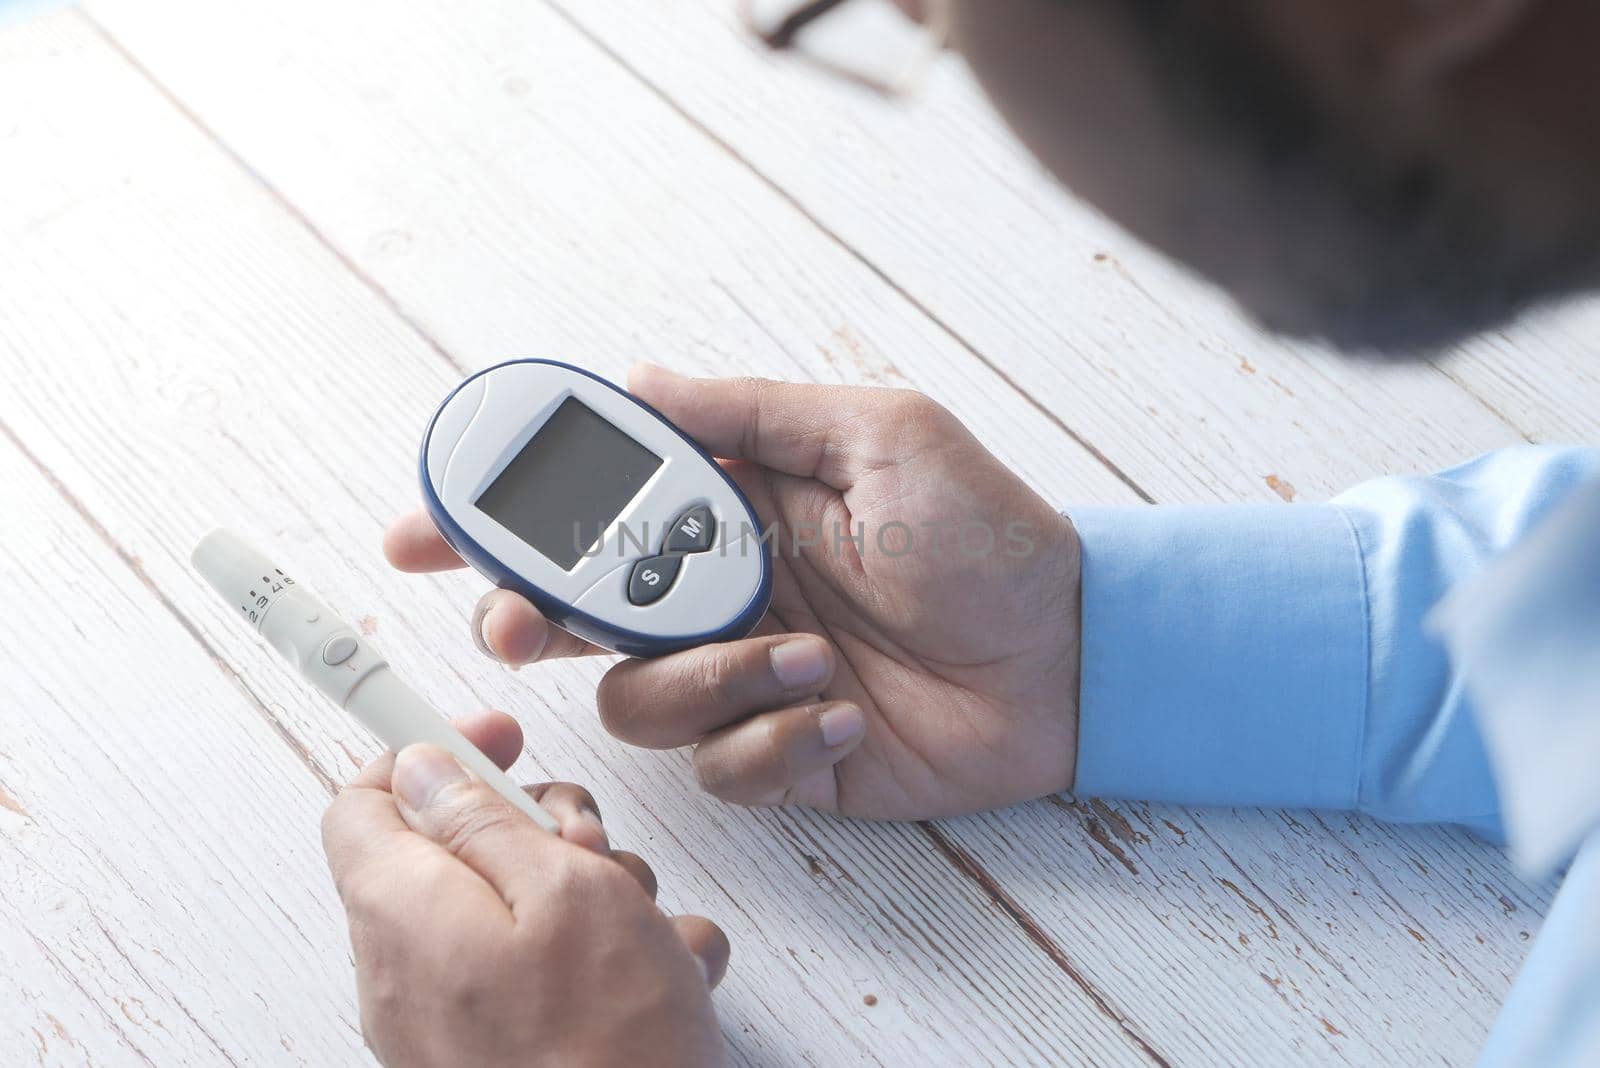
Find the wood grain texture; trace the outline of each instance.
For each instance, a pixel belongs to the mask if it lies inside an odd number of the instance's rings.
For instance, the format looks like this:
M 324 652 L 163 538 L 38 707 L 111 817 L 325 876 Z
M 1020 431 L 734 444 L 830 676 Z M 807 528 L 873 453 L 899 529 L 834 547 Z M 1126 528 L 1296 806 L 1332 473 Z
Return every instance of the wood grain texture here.
M 945 68 L 912 114 L 806 77 L 746 46 L 717 2 L 501 5 L 479 11 L 417 2 L 375 18 L 361 5 L 290 3 L 265 9 L 164 2 L 91 8 L 113 41 L 69 17 L 4 38 L 0 134 L 20 162 L 0 176 L 0 225 L 14 251 L 0 267 L 0 366 L 31 388 L 0 400 L 0 417 L 118 549 L 249 688 L 215 699 L 299 763 L 299 813 L 263 825 L 317 859 L 305 817 L 373 746 L 309 695 L 187 574 L 186 546 L 213 519 L 258 532 L 349 616 L 368 618 L 398 665 L 443 707 L 507 706 L 535 731 L 528 775 L 562 774 L 593 786 L 618 837 L 656 862 L 667 902 L 724 920 L 737 953 L 719 1008 L 747 1062 L 1462 1062 L 1471 1059 L 1547 896 L 1516 884 L 1495 852 L 1448 831 L 1395 830 L 1341 816 L 1045 803 L 925 828 L 844 824 L 806 814 L 733 811 L 693 795 L 683 759 L 624 751 L 592 722 L 595 663 L 510 674 L 471 659 L 464 620 L 479 584 L 469 576 L 400 580 L 376 558 L 376 531 L 414 492 L 410 472 L 420 422 L 459 371 L 514 354 L 577 354 L 612 375 L 638 355 L 700 371 L 917 386 L 944 400 L 1054 501 L 1223 500 L 1325 495 L 1378 471 L 1429 467 L 1499 443 L 1592 427 L 1593 405 L 1550 393 L 1569 318 L 1475 348 L 1448 370 L 1355 368 L 1262 339 L 1194 285 L 1061 197 L 1011 147 L 959 71 Z M 347 962 L 338 929 L 314 928 L 305 984 L 332 1009 L 296 1015 L 287 1039 L 336 1063 L 350 1043 Z M 99 963 L 77 963 L 56 983 L 104 1052 L 123 1039 L 87 1016 L 132 980 L 114 971 L 75 1001 L 64 991 Z M 332 922 L 331 898 L 313 866 L 274 873 Z M 236 1051 L 268 1049 L 261 1013 L 240 1012 Z M 227 855 L 222 821 L 196 829 L 195 856 Z M 293 972 L 265 966 L 247 980 L 269 1002 Z M 176 1060 L 202 1047 L 194 1036 L 148 1045 Z M 145 870 L 120 853 L 107 866 L 137 887 Z M 164 935 L 183 944 L 205 938 L 202 920 Z M 79 700 L 117 701 L 81 682 Z
M 1509 330 L 1469 343 L 1449 359 L 1404 369 L 1354 362 L 1261 335 L 1216 295 L 1058 191 L 995 118 L 959 62 L 949 58 L 910 101 L 885 103 L 760 47 L 721 0 L 623 0 L 605 5 L 550 1 L 693 122 L 770 180 L 804 211 L 1000 368 L 1025 370 L 1029 388 L 1161 500 L 1277 499 L 1266 476 L 1274 474 L 1309 498 L 1326 496 L 1374 474 L 1427 469 L 1515 440 L 1587 440 L 1597 432 L 1593 406 L 1565 404 L 1566 390 L 1596 396 L 1597 299 L 1531 317 Z M 1139 434 L 1129 434 L 1120 419 L 1138 421 Z M 1470 389 L 1449 390 L 1453 378 Z
M 8 650 L 0 681 L 0 939 L 6 965 L 0 1008 L 0 1060 L 9 1065 L 334 1064 L 351 1062 L 361 1050 L 343 928 L 315 835 L 324 790 L 260 714 L 253 696 L 151 586 L 138 558 L 117 549 L 0 423 L 0 479 L 6 498 L 0 513 L 0 604 L 0 647 Z
M 373 744 L 307 690 L 188 571 L 187 546 L 217 519 L 253 532 L 351 618 L 366 619 L 393 658 L 446 710 L 499 704 L 520 714 L 533 740 L 532 778 L 559 771 L 594 788 L 618 838 L 652 857 L 669 905 L 717 915 L 739 948 L 740 960 L 718 1000 L 732 1039 L 746 1062 L 1127 1061 L 1131 1043 L 1121 1024 L 1089 999 L 1058 996 L 1056 967 L 912 826 L 851 825 L 802 814 L 738 812 L 695 796 L 681 756 L 631 753 L 604 737 L 591 710 L 598 664 L 569 665 L 521 679 L 474 657 L 464 619 L 477 583 L 463 575 L 416 581 L 388 573 L 375 551 L 382 519 L 410 503 L 417 426 L 459 373 L 295 218 L 170 105 L 87 26 L 67 19 L 26 34 L 51 80 L 17 135 L 23 166 L 7 172 L 5 193 L 14 213 L 14 253 L 0 269 L 0 345 L 9 372 L 30 386 L 5 398 L 5 423 L 62 485 L 238 677 L 281 751 L 301 761 L 302 811 L 314 812 Z M 330 1007 L 323 1015 L 301 1010 L 286 1035 L 297 1047 L 350 1013 L 347 951 L 337 930 L 321 930 L 317 967 L 259 966 L 251 977 L 268 1001 L 291 988 Z M 234 809 L 316 857 L 313 821 L 280 814 L 240 781 Z M 280 873 L 327 914 L 335 908 L 325 878 L 294 869 Z M 836 279 L 840 303 L 871 323 L 870 281 Z M 229 856 L 215 831 L 189 838 L 199 872 Z M 209 938 L 200 912 L 193 926 L 167 932 L 173 942 Z M 81 199 L 54 186 L 62 177 L 89 185 Z M 254 1032 L 262 1021 L 241 1010 L 229 1025 Z M 241 925 L 240 939 L 269 937 L 264 925 Z
M 372 253 L 371 232 L 393 227 L 396 212 L 405 216 L 404 229 L 444 232 L 451 209 L 409 190 L 455 183 L 476 204 L 508 204 L 518 209 L 498 219 L 497 232 L 509 251 L 444 240 L 431 254 L 472 259 L 473 271 L 494 277 L 502 292 L 533 288 L 554 255 L 543 251 L 553 225 L 560 234 L 563 223 L 540 212 L 540 199 L 566 205 L 590 204 L 595 187 L 561 181 L 563 170 L 577 165 L 564 151 L 545 159 L 543 166 L 459 175 L 443 166 L 429 179 L 412 169 L 403 184 L 381 172 L 370 175 L 371 188 L 312 165 L 310 149 L 330 129 L 363 130 L 358 158 L 532 158 L 532 146 L 546 144 L 552 125 L 570 131 L 555 142 L 571 146 L 599 124 L 628 145 L 665 145 L 645 157 L 646 167 L 617 165 L 590 180 L 605 181 L 602 219 L 621 213 L 635 220 L 647 217 L 636 205 L 666 204 L 698 223 L 694 199 L 683 197 L 684 174 L 692 172 L 698 189 L 715 189 L 721 217 L 735 220 L 765 212 L 767 233 L 745 238 L 756 247 L 740 258 L 761 266 L 750 290 L 736 289 L 740 304 L 761 309 L 752 319 L 772 318 L 771 301 L 805 299 L 814 290 L 794 291 L 782 288 L 790 279 L 770 276 L 770 261 L 806 262 L 826 254 L 814 239 L 819 236 L 840 246 L 840 232 L 790 196 L 784 182 L 849 181 L 858 157 L 882 166 L 880 154 L 896 152 L 887 134 L 870 148 L 849 141 L 851 124 L 866 121 L 857 114 L 827 114 L 815 128 L 844 131 L 845 149 L 821 166 L 785 156 L 778 171 L 751 175 L 746 141 L 704 143 L 706 131 L 696 115 L 687 116 L 675 135 L 663 94 L 677 101 L 714 97 L 722 108 L 740 115 L 783 114 L 791 125 L 805 110 L 804 95 L 788 84 L 767 93 L 753 72 L 748 88 L 732 90 L 742 75 L 739 57 L 717 53 L 717 63 L 706 64 L 704 53 L 685 52 L 692 37 L 702 49 L 714 38 L 695 8 L 676 7 L 668 19 L 636 5 L 624 15 L 647 26 L 654 43 L 625 38 L 652 55 L 668 55 L 680 66 L 709 70 L 723 81 L 690 79 L 643 95 L 624 93 L 614 73 L 585 57 L 584 45 L 534 8 L 467 25 L 441 9 L 412 9 L 382 30 L 355 68 L 365 71 L 382 62 L 404 63 L 412 76 L 406 86 L 300 86 L 274 79 L 264 64 L 249 69 L 287 95 L 298 123 L 268 123 L 260 112 L 260 95 L 226 91 L 209 65 L 250 63 L 250 51 L 220 49 L 210 60 L 181 53 L 147 21 L 115 26 L 129 47 L 214 130 L 310 217 L 322 233 L 390 293 L 403 310 L 450 350 L 483 347 L 494 319 L 523 320 L 526 331 L 538 333 L 541 318 L 513 308 L 478 309 L 477 315 L 463 313 L 456 299 L 439 297 L 435 276 L 410 262 L 396 264 Z M 1513 927 L 1498 903 L 1503 886 L 1515 886 L 1493 851 L 1449 833 L 1430 832 L 1441 871 L 1428 877 L 1408 861 L 1394 833 L 1366 823 L 1361 832 L 1374 841 L 1365 865 L 1351 863 L 1350 851 L 1330 829 L 1313 822 L 1304 836 L 1271 821 L 1236 829 L 1217 816 L 1218 830 L 1210 831 L 1210 817 L 1195 815 L 1209 833 L 1194 836 L 1186 854 L 1165 863 L 1197 865 L 1202 873 L 1191 881 L 1203 887 L 1222 916 L 1241 934 L 1257 921 L 1263 907 L 1255 898 L 1227 889 L 1252 883 L 1306 929 L 1329 922 L 1319 915 L 1335 906 L 1331 891 L 1310 896 L 1301 886 L 1319 887 L 1323 871 L 1351 871 L 1356 882 L 1349 895 L 1377 903 L 1336 942 L 1338 949 L 1311 956 L 1302 941 L 1278 946 L 1268 937 L 1250 958 L 1218 961 L 1203 933 L 1188 934 L 1178 950 L 1149 942 L 1146 917 L 1134 910 L 1146 902 L 1122 902 L 1104 929 L 1086 929 L 1076 898 L 1032 895 L 1000 884 L 993 896 L 998 907 L 1033 909 L 1052 952 L 1069 962 L 1081 961 L 1091 986 L 1108 976 L 1127 975 L 1122 1001 L 1096 993 L 1115 1016 L 1129 1018 L 1135 1028 L 1153 1035 L 1155 1048 L 1181 1060 L 1315 1053 L 1358 1060 L 1382 1058 L 1470 1058 L 1521 951 L 1521 927 Z M 1294 419 L 1315 436 L 1337 441 L 1344 424 L 1368 425 L 1375 415 L 1355 385 L 1342 380 L 1348 369 L 1328 363 L 1332 377 L 1235 325 L 1231 328 L 1252 355 L 1230 363 L 1221 399 L 1201 399 L 1216 407 L 1223 442 L 1254 432 L 1251 423 L 1267 400 L 1233 389 L 1231 376 L 1263 377 L 1278 394 L 1292 393 L 1291 379 L 1312 398 Z M 1007 870 L 1012 888 L 1064 885 L 1100 887 L 1105 824 L 1058 822 L 1024 838 L 1026 849 L 1020 848 L 1007 824 L 981 820 L 953 829 L 957 845 L 980 871 L 1007 856 L 1024 858 Z M 1483 448 L 1501 442 L 1503 430 L 1477 401 L 1431 370 L 1420 368 L 1389 377 L 1358 369 L 1390 389 L 1411 390 L 1407 401 L 1423 411 L 1443 409 L 1468 414 L 1453 421 L 1451 433 L 1477 425 L 1482 435 L 1471 444 Z M 1474 947 L 1469 966 L 1445 959 L 1406 932 L 1417 929 L 1408 901 L 1438 902 L 1442 895 L 1434 884 L 1476 887 L 1469 873 L 1482 867 L 1490 873 L 1483 883 L 1495 888 L 1469 894 L 1471 907 L 1445 921 L 1450 942 Z M 925 358 L 902 359 L 896 354 L 896 366 L 921 373 L 916 384 L 955 401 L 1003 455 L 1018 436 L 1005 424 L 1011 415 L 1001 408 L 999 423 L 984 423 L 993 411 L 972 411 L 960 389 L 941 388 L 945 368 Z M 1190 1026 L 1183 1014 L 1156 1010 L 1194 1004 L 1194 985 L 1181 977 L 1201 963 L 1225 1002 L 1211 1004 L 1211 1014 L 1248 1020 L 1232 1033 Z M 664 235 L 676 253 L 673 282 L 687 290 L 681 301 L 693 301 L 696 265 L 705 257 L 702 246 L 723 244 L 688 228 Z M 1136 389 L 1153 406 L 1192 403 L 1195 381 L 1161 381 L 1160 340 L 1138 336 L 1157 356 Z M 745 338 L 741 366 L 761 366 L 761 359 L 810 352 L 820 338 L 792 340 L 785 326 L 768 326 L 767 335 Z M 1292 496 L 1284 487 L 1359 477 L 1354 464 L 1331 476 L 1317 455 L 1301 459 L 1305 467 L 1276 464 L 1267 473 L 1279 481 L 1276 489 L 1263 483 L 1260 491 Z M 1129 410 L 1117 434 L 1092 441 L 1127 471 L 1135 457 L 1128 439 L 1148 434 L 1148 420 Z M 895 219 L 900 242 L 920 224 L 896 208 L 901 202 L 922 205 L 933 198 L 927 189 L 913 188 L 896 198 L 896 190 L 873 190 L 880 213 Z M 1085 303 L 1117 317 L 1119 331 L 1146 330 L 1143 307 L 1150 297 L 1094 293 L 1118 304 Z M 1414 1011 L 1418 984 L 1473 1023 L 1454 1027 L 1442 1046 L 1435 1019 Z M 988 318 L 977 326 L 989 332 L 1020 329 L 1004 289 L 991 285 L 981 294 Z M 1026 457 L 1020 462 L 1040 487 L 1062 501 L 1075 498 L 1060 469 L 1042 471 Z M 249 27 L 250 40 L 295 40 L 299 16 L 291 11 L 278 20 Z M 1425 431 L 1409 431 L 1384 448 L 1422 453 L 1462 447 L 1463 441 L 1430 442 Z M 477 62 L 454 62 L 442 69 L 413 42 L 448 40 L 448 51 L 471 51 Z M 758 208 L 761 187 L 813 226 L 812 240 L 767 208 Z M 1194 477 L 1229 494 L 1227 465 L 1214 469 L 1197 453 L 1186 461 L 1200 465 Z M 966 138 L 1005 154 L 997 132 L 965 129 L 944 134 L 952 144 Z M 508 85 L 540 106 L 499 114 L 496 100 Z M 981 255 L 985 246 L 969 224 L 945 237 Z M 773 135 L 769 124 L 752 123 L 775 144 L 804 146 L 792 125 Z M 1168 907 L 1182 911 L 1194 905 L 1193 889 L 1175 880 Z M 1335 952 L 1377 963 L 1359 981 L 1345 962 L 1324 959 Z M 1193 441 L 1209 441 L 1205 422 L 1177 425 L 1171 433 Z M 1115 408 L 1117 393 L 1101 392 L 1075 402 Z M 392 118 L 422 111 L 434 116 L 424 128 Z M 614 241 L 596 242 L 596 276 L 608 271 L 603 257 Z M 698 334 L 690 316 L 673 312 L 671 327 Z M 298 44 L 294 47 L 309 69 L 328 65 Z M 916 307 L 930 307 L 920 290 L 909 287 L 902 290 Z M 1070 447 L 1059 425 L 1048 455 Z M 928 174 L 934 169 L 907 161 L 899 174 Z M 1284 983 L 1304 992 L 1294 1004 L 1278 991 Z M 1170 964 L 1173 951 L 1195 963 L 1176 972 Z M 623 320 L 637 326 L 642 309 L 630 304 Z M 1172 337 L 1188 337 L 1195 325 L 1180 321 Z M 1034 398 L 1049 409 L 1055 395 L 1036 389 Z M 1050 192 L 1035 179 L 1031 190 L 1046 204 Z M 228 27 L 213 21 L 207 29 L 226 40 Z M 1173 299 L 1183 302 L 1199 297 L 1179 286 Z M 574 266 L 564 255 L 559 262 L 565 277 L 572 277 Z M 1085 395 L 1097 386 L 1093 380 L 1073 383 Z M 1047 376 L 1045 361 L 1036 359 L 1027 366 Z M 640 245 L 647 250 L 664 236 L 655 232 Z M 632 261 L 621 269 L 625 279 L 641 267 Z M 1153 362 L 1142 349 L 1123 356 Z M 881 224 L 874 240 L 892 245 Z M 462 70 L 495 72 L 475 78 L 458 74 Z M 1153 473 L 1163 479 L 1180 458 Z M 826 377 L 829 370 L 812 365 L 809 374 Z M 1093 337 L 1095 329 L 1074 323 L 1074 329 Z M 1275 872 L 1280 857 L 1289 864 L 1286 873 Z M 746 229 L 736 225 L 721 228 L 743 236 Z M 1324 1021 L 1362 1021 L 1347 1028 Z M 593 8 L 584 7 L 582 17 L 600 18 Z M 865 192 L 859 213 L 870 216 Z M 1120 374 L 1119 365 L 1107 367 L 1112 380 Z M 742 168 L 748 176 L 742 185 L 734 177 Z M 851 96 L 851 106 L 861 111 L 859 98 Z M 1267 432 L 1277 442 L 1281 426 Z M 1393 418 L 1393 407 L 1375 414 Z M 1049 345 L 1048 335 L 1033 344 Z M 1227 317 L 1213 307 L 1212 317 Z

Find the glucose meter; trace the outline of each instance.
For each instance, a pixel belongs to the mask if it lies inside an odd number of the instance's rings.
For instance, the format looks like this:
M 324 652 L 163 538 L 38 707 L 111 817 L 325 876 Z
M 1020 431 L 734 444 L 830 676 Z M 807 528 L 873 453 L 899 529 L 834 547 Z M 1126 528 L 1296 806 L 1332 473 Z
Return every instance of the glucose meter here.
M 528 359 L 503 363 L 469 377 L 443 402 L 428 426 L 421 449 L 420 476 L 424 500 L 438 531 L 463 559 L 492 582 L 526 597 L 553 623 L 590 642 L 627 655 L 650 656 L 746 636 L 763 616 L 771 598 L 771 565 L 753 508 L 721 467 L 694 442 L 653 409 L 608 381 L 566 363 Z

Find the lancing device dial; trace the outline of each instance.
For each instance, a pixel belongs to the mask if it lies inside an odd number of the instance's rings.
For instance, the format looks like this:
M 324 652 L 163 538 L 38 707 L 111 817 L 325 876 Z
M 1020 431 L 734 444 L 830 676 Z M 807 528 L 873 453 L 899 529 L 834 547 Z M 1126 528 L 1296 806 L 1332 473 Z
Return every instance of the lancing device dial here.
M 259 630 L 262 619 L 279 597 L 294 586 L 294 580 L 278 568 L 269 565 L 255 569 L 266 572 L 257 579 L 251 578 L 237 584 L 241 586 L 247 585 L 251 588 L 242 592 L 240 608 L 246 619 Z
M 440 406 L 424 436 L 419 463 L 423 497 L 439 532 L 469 564 L 496 585 L 528 597 L 551 622 L 590 642 L 628 655 L 651 656 L 748 635 L 766 612 L 771 596 L 771 565 L 759 522 L 747 499 L 715 461 L 659 413 L 611 383 L 577 367 L 547 360 L 518 360 L 470 376 Z

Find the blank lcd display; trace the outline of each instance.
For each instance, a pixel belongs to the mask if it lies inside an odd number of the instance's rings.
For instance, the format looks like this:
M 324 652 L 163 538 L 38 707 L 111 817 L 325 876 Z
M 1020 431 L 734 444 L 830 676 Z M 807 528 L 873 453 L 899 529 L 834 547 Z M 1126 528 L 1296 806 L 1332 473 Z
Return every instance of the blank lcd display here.
M 575 398 L 567 398 L 475 502 L 480 509 L 566 571 L 571 571 L 659 468 L 663 460 Z

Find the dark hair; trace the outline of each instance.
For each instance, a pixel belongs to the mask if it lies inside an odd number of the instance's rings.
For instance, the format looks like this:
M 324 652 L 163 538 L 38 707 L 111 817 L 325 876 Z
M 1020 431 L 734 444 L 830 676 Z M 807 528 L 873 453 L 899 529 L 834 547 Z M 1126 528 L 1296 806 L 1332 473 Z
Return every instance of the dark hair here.
M 1600 228 L 1593 217 L 1578 220 L 1548 247 L 1535 249 L 1514 234 L 1506 188 L 1443 137 L 1426 144 L 1402 145 L 1371 122 L 1317 100 L 1303 77 L 1245 26 L 1173 0 L 1112 0 L 1142 41 L 1157 82 L 1186 133 L 1243 159 L 1245 173 L 1261 185 L 1261 226 L 1278 228 L 1275 269 L 1304 296 L 1303 308 L 1268 327 L 1326 338 L 1341 347 L 1412 356 L 1502 322 L 1530 303 L 1592 286 L 1600 275 Z

